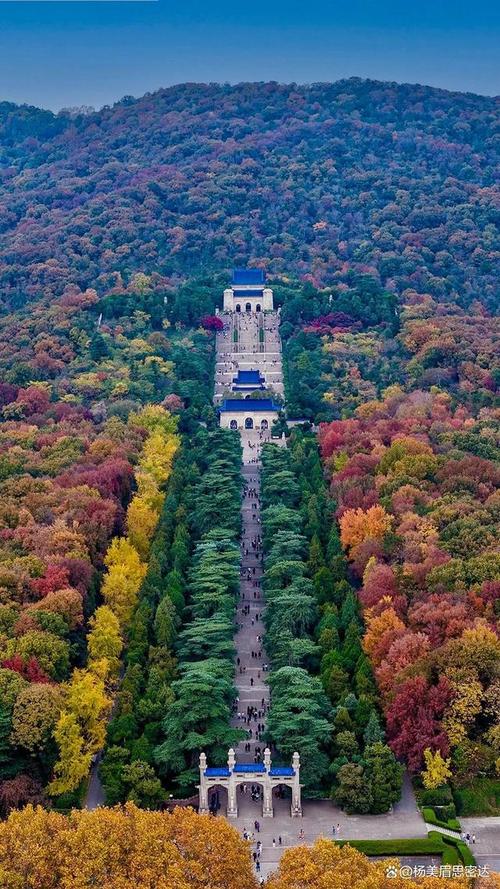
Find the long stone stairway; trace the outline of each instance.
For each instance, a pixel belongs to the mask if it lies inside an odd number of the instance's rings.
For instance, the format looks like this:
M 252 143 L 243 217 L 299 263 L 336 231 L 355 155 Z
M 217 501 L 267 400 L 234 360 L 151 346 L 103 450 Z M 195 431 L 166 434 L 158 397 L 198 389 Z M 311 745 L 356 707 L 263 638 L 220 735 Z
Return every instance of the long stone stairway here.
M 260 469 L 257 464 L 243 465 L 245 484 L 242 506 L 242 518 L 240 599 L 238 607 L 238 628 L 235 638 L 237 657 L 235 678 L 238 696 L 232 724 L 241 728 L 247 732 L 247 739 L 241 742 L 235 750 L 237 761 L 261 761 L 265 745 L 261 739 L 265 726 L 269 697 L 269 691 L 265 679 L 268 663 L 262 640 L 264 629 L 262 618 L 264 606 L 262 587 L 262 552 L 260 514 Z
M 246 737 L 235 749 L 235 758 L 245 769 L 258 760 L 262 761 L 265 744 L 260 738 L 265 731 L 269 698 L 266 666 L 269 662 L 261 640 L 264 632 L 263 619 L 265 604 L 262 585 L 263 566 L 260 540 L 262 532 L 260 493 L 260 453 L 262 444 L 270 439 L 270 434 L 257 429 L 242 429 L 244 492 L 242 504 L 242 519 L 240 597 L 237 616 L 235 682 L 238 697 L 231 724 L 246 731 Z M 254 799 L 251 790 L 252 778 L 247 794 L 239 785 L 237 796 L 237 817 L 231 820 L 245 837 L 252 836 L 254 823 L 259 822 L 258 832 L 253 836 L 253 850 L 259 850 L 259 876 L 266 877 L 276 868 L 283 850 L 305 842 L 309 844 L 319 836 L 332 836 L 332 825 L 341 825 L 336 835 L 344 839 L 426 837 L 426 826 L 417 809 L 410 782 L 406 775 L 402 798 L 391 813 L 377 816 L 348 816 L 329 800 L 306 800 L 299 826 L 294 818 L 290 818 L 290 798 L 281 794 L 272 793 L 272 818 L 261 818 L 264 813 L 260 798 Z M 278 313 L 266 312 L 263 316 L 223 313 L 224 330 L 217 335 L 217 358 L 214 402 L 216 406 L 230 394 L 232 380 L 239 370 L 258 370 L 265 376 L 267 386 L 280 394 L 284 393 Z M 222 813 L 226 801 L 221 791 Z M 281 440 L 276 440 L 276 444 L 286 444 Z

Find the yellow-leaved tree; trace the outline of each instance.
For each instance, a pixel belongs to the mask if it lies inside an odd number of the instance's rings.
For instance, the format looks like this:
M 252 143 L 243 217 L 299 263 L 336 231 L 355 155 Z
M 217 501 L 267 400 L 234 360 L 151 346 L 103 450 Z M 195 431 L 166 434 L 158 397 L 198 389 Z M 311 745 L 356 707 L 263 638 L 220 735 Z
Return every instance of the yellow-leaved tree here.
M 138 492 L 133 498 L 127 510 L 127 531 L 129 539 L 143 560 L 147 560 L 151 543 L 164 502 L 164 495 L 162 488 L 170 476 L 174 458 L 179 446 L 180 439 L 177 433 L 177 419 L 159 405 L 150 405 L 137 414 L 133 414 L 129 419 L 130 425 L 139 425 L 148 430 L 148 435 L 143 445 L 135 475 Z
M 0 824 L 0 885 L 5 889 L 88 889 L 92 886 L 107 889 L 184 889 L 259 889 L 253 872 L 248 844 L 226 820 L 196 814 L 193 810 L 178 808 L 171 813 L 141 810 L 131 803 L 122 808 L 99 808 L 93 811 L 73 810 L 68 817 L 28 805 L 23 811 L 13 811 L 7 820 Z
M 102 592 L 105 603 L 109 606 L 118 619 L 121 627 L 124 628 L 129 622 L 137 602 L 139 590 L 147 569 L 146 563 L 142 562 L 136 549 L 127 538 L 114 538 L 106 554 L 105 563 L 108 570 L 104 578 L 102 586 Z
M 121 665 L 119 659 L 123 645 L 118 618 L 108 605 L 99 607 L 89 621 L 90 630 L 87 637 L 88 661 L 89 669 L 101 675 L 105 674 L 111 677 L 117 677 Z
M 482 708 L 483 689 L 478 677 L 477 669 L 465 665 L 461 667 L 450 668 L 445 674 L 453 690 L 453 697 L 444 715 L 443 726 L 453 747 L 457 746 L 467 737 L 468 731 L 473 725 Z
M 366 856 L 349 846 L 340 847 L 330 840 L 318 839 L 312 847 L 300 846 L 287 850 L 282 857 L 278 868 L 265 884 L 266 889 L 341 889 L 361 887 L 365 889 L 466 889 L 470 882 L 464 877 L 449 879 L 432 876 L 413 880 L 409 876 L 400 875 L 398 859 L 388 859 L 372 862 Z
M 150 501 L 145 495 L 137 494 L 130 503 L 127 512 L 127 526 L 128 538 L 143 560 L 147 560 L 149 556 L 150 545 L 158 523 L 160 511 L 156 506 L 157 498 L 155 498 L 155 506 L 152 506 Z M 160 510 L 163 501 L 163 494 L 159 498 L 159 502 Z
M 65 696 L 65 706 L 55 728 L 54 735 L 59 751 L 59 757 L 54 768 L 55 779 L 48 785 L 48 791 L 52 796 L 75 790 L 88 773 L 92 757 L 104 744 L 107 720 L 112 703 L 106 692 L 104 678 L 93 673 L 89 670 L 75 670 L 71 679 L 63 688 Z
M 54 731 L 54 736 L 59 752 L 59 757 L 54 768 L 54 778 L 47 787 L 47 792 L 51 795 L 56 796 L 76 789 L 87 775 L 92 761 L 92 753 L 85 750 L 85 742 L 75 714 L 65 711 L 61 714 Z
M 438 749 L 434 753 L 430 748 L 426 748 L 423 753 L 426 768 L 422 774 L 422 779 L 424 786 L 428 789 L 434 789 L 441 786 L 446 783 L 452 774 L 450 766 L 450 759 L 444 759 Z
M 153 477 L 159 486 L 163 484 L 168 478 L 170 474 L 174 457 L 177 450 L 179 441 L 178 436 L 170 433 L 164 433 L 160 430 L 149 435 L 144 444 L 139 462 L 139 468 L 136 474 L 137 482 L 139 491 L 141 491 L 141 482 L 143 474 Z

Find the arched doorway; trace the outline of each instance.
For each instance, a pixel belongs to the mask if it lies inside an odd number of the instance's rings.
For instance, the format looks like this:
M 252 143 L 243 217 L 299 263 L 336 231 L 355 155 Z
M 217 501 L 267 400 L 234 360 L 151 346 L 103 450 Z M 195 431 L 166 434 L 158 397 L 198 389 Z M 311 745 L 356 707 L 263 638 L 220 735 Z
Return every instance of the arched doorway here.
M 268 430 L 269 426 L 268 420 L 267 419 L 263 419 L 261 422 L 261 430 Z
M 254 427 L 253 419 L 251 417 L 247 417 L 245 420 L 245 429 L 249 429 L 248 430 L 255 428 Z
M 241 306 L 240 304 L 236 304 L 236 312 L 239 313 L 241 312 Z
M 237 793 L 238 817 L 248 819 L 251 832 L 254 830 L 254 820 L 260 821 L 263 816 L 264 792 L 264 787 L 262 783 L 253 781 L 239 783 Z M 258 839 L 258 832 L 254 838 Z
M 275 815 L 289 816 L 291 807 L 292 795 L 291 787 L 283 784 L 274 785 L 272 792 L 272 802 Z
M 257 304 L 256 307 L 256 312 L 261 312 L 261 308 L 260 304 Z
M 238 429 L 238 425 L 236 419 L 235 421 L 234 419 L 230 421 L 230 429 L 232 430 L 236 430 Z
M 227 812 L 227 796 L 228 798 L 227 788 L 221 785 L 213 785 L 208 792 L 208 805 L 210 814 L 215 815 L 221 815 L 226 816 Z
M 247 301 L 245 309 L 247 313 L 250 313 L 251 311 L 251 304 L 248 302 Z

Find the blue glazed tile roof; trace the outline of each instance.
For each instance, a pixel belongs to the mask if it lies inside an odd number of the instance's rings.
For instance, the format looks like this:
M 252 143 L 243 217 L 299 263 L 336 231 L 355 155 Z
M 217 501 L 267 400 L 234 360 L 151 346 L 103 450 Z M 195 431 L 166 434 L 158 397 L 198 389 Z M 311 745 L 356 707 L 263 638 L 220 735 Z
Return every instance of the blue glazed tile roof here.
M 271 399 L 225 399 L 220 406 L 220 412 L 251 412 L 256 410 L 267 411 L 279 411 L 280 407 L 274 403 Z
M 276 767 L 270 769 L 269 774 L 271 777 L 284 776 L 295 776 L 295 770 L 291 767 Z
M 217 767 L 213 768 L 207 768 L 203 774 L 207 777 L 229 777 L 230 775 L 229 769 L 226 767 L 222 767 L 218 768 Z
M 238 374 L 233 380 L 234 382 L 243 383 L 248 383 L 255 382 L 260 383 L 262 378 L 259 370 L 238 370 Z
M 263 285 L 261 288 L 257 289 L 254 288 L 246 290 L 234 289 L 233 292 L 234 297 L 238 297 L 242 299 L 246 297 L 261 297 L 263 290 Z
M 262 773 L 266 771 L 265 765 L 262 763 L 236 763 L 234 767 L 234 772 L 245 772 L 252 773 L 257 772 Z
M 234 269 L 232 275 L 232 283 L 235 284 L 245 285 L 252 284 L 260 284 L 265 282 L 265 272 L 261 269 Z

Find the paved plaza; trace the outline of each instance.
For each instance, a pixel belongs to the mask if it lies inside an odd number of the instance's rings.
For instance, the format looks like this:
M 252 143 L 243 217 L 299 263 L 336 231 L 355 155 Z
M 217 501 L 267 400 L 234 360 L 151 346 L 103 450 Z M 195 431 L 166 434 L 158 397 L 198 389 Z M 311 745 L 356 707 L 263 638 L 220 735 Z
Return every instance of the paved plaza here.
M 471 843 L 471 848 L 478 865 L 486 865 L 490 871 L 496 871 L 500 872 L 500 817 L 491 817 L 465 817 L 460 819 L 463 832 L 475 837 L 475 842 Z
M 428 835 L 426 825 L 416 805 L 409 778 L 405 776 L 402 798 L 394 807 L 393 812 L 382 815 L 347 815 L 329 800 L 302 800 L 303 818 L 290 818 L 289 800 L 274 798 L 274 818 L 262 818 L 260 803 L 252 801 L 250 794 L 243 794 L 240 790 L 238 799 L 239 813 L 238 818 L 229 820 L 242 834 L 246 831 L 253 834 L 251 845 L 253 851 L 258 840 L 262 841 L 261 864 L 261 875 L 266 876 L 276 868 L 284 851 L 290 847 L 305 844 L 310 845 L 319 837 L 332 838 L 334 825 L 336 829 L 335 839 L 369 839 L 424 838 Z M 259 822 L 259 833 L 254 829 L 255 820 Z M 302 829 L 305 836 L 299 835 Z

